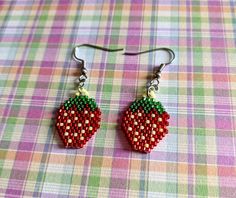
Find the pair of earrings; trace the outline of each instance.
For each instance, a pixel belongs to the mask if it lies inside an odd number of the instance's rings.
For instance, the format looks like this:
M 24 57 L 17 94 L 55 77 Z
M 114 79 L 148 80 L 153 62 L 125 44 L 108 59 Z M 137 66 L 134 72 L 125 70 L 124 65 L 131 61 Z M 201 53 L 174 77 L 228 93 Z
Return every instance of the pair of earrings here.
M 175 56 L 174 52 L 168 48 L 159 48 L 135 53 L 126 52 L 122 54 L 132 56 L 157 51 L 164 51 L 168 52 L 169 58 L 169 62 L 161 64 L 154 73 L 154 77 L 147 85 L 147 90 L 145 95 L 140 99 L 135 100 L 128 108 L 125 112 L 122 118 L 122 128 L 133 149 L 142 152 L 149 153 L 168 132 L 167 126 L 169 125 L 168 118 L 169 120 L 169 115 L 165 110 L 162 104 L 156 100 L 156 93 L 158 90 L 159 81 L 163 68 L 174 60 Z M 76 81 L 77 87 L 78 87 L 77 92 L 74 97 L 70 98 L 63 103 L 58 110 L 56 116 L 56 127 L 65 147 L 68 148 L 82 148 L 86 143 L 95 133 L 100 127 L 101 115 L 101 111 L 93 98 L 90 98 L 86 89 L 84 89 L 84 84 L 87 78 L 87 71 L 84 65 L 84 60 L 77 57 L 76 52 L 79 47 L 89 47 L 105 51 L 112 52 L 120 51 L 124 49 L 110 49 L 98 46 L 87 44 L 83 44 L 75 47 L 72 54 L 73 59 L 77 62 L 80 67 L 81 71 L 80 75 Z

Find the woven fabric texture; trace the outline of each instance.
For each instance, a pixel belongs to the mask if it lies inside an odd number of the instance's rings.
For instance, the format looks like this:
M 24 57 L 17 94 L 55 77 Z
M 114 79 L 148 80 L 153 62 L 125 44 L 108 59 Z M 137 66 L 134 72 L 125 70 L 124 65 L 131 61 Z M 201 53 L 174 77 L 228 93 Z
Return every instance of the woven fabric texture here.
M 22 0 L 1 0 L 0 5 L 0 197 L 164 197 L 236 197 L 236 32 L 236 0 L 148 0 L 144 1 L 84 0 L 51 0 L 32 1 Z M 170 115 L 169 133 L 150 154 L 137 153 L 132 150 L 120 126 L 120 118 L 130 103 L 141 96 L 154 68 L 163 61 L 165 53 L 152 53 L 135 56 L 123 56 L 122 52 L 110 53 L 87 48 L 80 48 L 81 57 L 86 61 L 88 76 L 85 86 L 91 97 L 95 98 L 102 112 L 101 128 L 83 149 L 64 149 L 55 127 L 55 113 L 61 104 L 75 92 L 74 81 L 78 76 L 78 67 L 71 57 L 73 46 L 86 43 L 115 48 L 123 47 L 128 51 L 137 51 L 151 49 L 157 47 L 167 47 L 173 49 L 176 55 L 174 62 L 163 70 L 157 97 Z

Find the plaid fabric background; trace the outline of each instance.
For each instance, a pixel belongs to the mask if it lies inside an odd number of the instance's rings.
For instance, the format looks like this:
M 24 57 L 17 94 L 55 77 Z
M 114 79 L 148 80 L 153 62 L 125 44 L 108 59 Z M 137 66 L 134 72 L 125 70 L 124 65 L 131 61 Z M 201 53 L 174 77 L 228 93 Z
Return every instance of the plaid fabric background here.
M 67 0 L 54 1 L 0 0 L 0 150 L 0 197 L 175 197 L 236 197 L 236 74 L 236 0 L 175 0 L 117 1 L 97 0 L 79 1 Z M 169 47 L 176 52 L 176 60 L 163 70 L 158 97 L 171 116 L 169 133 L 150 155 L 133 152 L 119 127 L 119 117 L 132 100 L 141 96 L 148 77 L 152 74 L 154 66 L 162 58 L 155 53 L 133 57 L 125 57 L 118 53 L 108 53 L 97 50 L 87 49 L 82 50 L 87 64 L 89 78 L 85 87 L 96 100 L 102 111 L 102 127 L 83 149 L 75 150 L 63 149 L 61 142 L 55 130 L 53 119 L 55 111 L 64 100 L 68 98 L 74 88 L 74 81 L 79 70 L 70 56 L 74 45 L 88 43 L 104 46 L 123 47 L 130 51 L 143 50 L 155 47 Z

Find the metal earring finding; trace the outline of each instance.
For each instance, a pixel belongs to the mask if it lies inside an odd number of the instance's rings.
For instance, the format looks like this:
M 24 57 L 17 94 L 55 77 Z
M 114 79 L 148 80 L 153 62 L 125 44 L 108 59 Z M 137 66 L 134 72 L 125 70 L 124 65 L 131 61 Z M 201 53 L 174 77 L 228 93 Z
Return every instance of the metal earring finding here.
M 168 53 L 170 58 L 169 57 L 169 61 L 165 63 L 161 63 L 159 67 L 158 66 L 154 74 L 154 78 L 147 84 L 147 96 L 152 98 L 158 90 L 159 86 L 159 80 L 161 76 L 161 72 L 164 68 L 166 66 L 172 63 L 175 58 L 175 54 L 174 51 L 168 48 L 163 47 L 161 48 L 156 48 L 148 50 L 137 52 L 127 52 L 123 53 L 123 55 L 134 56 L 157 51 L 164 51 Z
M 100 46 L 89 44 L 82 44 L 74 47 L 72 54 L 72 58 L 79 64 L 81 72 L 79 77 L 75 80 L 77 87 L 78 94 L 76 95 L 86 92 L 88 92 L 83 88 L 86 80 L 88 78 L 87 73 L 87 69 L 85 67 L 85 61 L 77 56 L 77 50 L 82 47 L 87 47 L 104 51 L 108 52 L 112 52 L 123 51 L 123 48 L 121 48 L 113 49 Z

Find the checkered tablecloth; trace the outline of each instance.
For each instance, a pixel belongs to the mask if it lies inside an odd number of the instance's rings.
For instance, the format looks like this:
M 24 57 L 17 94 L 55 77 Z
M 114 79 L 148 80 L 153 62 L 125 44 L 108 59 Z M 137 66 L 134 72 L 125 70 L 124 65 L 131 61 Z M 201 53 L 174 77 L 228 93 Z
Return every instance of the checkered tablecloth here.
M 84 0 L 79 1 L 71 0 L 40 0 L 36 1 L 18 0 L 0 0 L 0 197 L 145 197 L 236 197 L 236 47 L 236 0 L 148 0 L 144 1 Z M 143 154 L 132 151 L 120 127 L 119 119 L 122 113 L 131 102 L 142 95 L 143 90 L 155 67 L 163 57 L 157 53 L 128 57 L 119 53 L 109 53 L 91 49 L 81 49 L 81 55 L 85 60 L 89 75 L 85 87 L 96 100 L 102 111 L 102 119 L 101 128 L 82 150 L 64 149 L 54 126 L 55 112 L 61 103 L 70 96 L 74 89 L 74 81 L 78 76 L 78 67 L 71 58 L 72 49 L 76 44 L 87 43 L 114 48 L 123 47 L 129 51 L 147 50 L 156 47 L 168 47 L 174 50 L 176 55 L 175 61 L 163 70 L 160 85 L 160 89 L 157 96 L 171 116 L 169 129 L 169 133 L 150 154 Z

